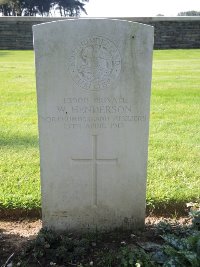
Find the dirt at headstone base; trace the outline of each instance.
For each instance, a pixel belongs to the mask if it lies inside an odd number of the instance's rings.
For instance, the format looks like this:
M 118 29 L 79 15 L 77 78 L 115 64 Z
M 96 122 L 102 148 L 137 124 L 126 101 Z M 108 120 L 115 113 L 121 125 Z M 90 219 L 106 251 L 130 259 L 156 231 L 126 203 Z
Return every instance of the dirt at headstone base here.
M 41 228 L 42 222 L 41 224 L 41 220 L 21 220 L 15 221 L 3 220 L 5 221 L 0 221 L 0 266 L 2 266 L 8 258 L 10 256 L 20 250 L 27 242 L 35 237 Z
M 36 237 L 42 226 L 41 220 L 31 219 L 23 219 L 15 221 L 16 220 L 9 221 L 8 219 L 0 221 L 0 266 L 3 266 L 9 257 L 14 253 L 13 260 L 17 254 L 24 248 L 25 248 L 29 241 L 32 240 Z M 146 221 L 146 226 L 144 231 L 138 234 L 136 238 L 142 242 L 160 242 L 157 240 L 155 240 L 154 233 L 154 226 L 160 222 L 160 221 L 167 220 L 170 218 L 156 217 L 147 217 L 145 223 Z M 190 223 L 187 217 L 181 217 L 176 220 L 179 224 L 184 225 Z M 126 242 L 126 239 L 130 238 L 130 235 L 126 237 L 126 233 L 122 233 L 118 236 L 119 242 Z M 110 237 L 107 238 L 110 239 Z

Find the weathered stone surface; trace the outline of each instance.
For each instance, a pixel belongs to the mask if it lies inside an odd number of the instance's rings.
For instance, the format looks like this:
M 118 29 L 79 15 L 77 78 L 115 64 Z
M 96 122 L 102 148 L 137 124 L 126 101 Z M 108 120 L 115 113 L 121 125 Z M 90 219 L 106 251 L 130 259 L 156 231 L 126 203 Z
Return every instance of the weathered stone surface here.
M 144 225 L 146 184 L 146 173 L 148 142 L 149 112 L 151 77 L 153 40 L 153 27 L 141 24 L 126 21 L 103 19 L 84 19 L 82 20 L 68 20 L 38 25 L 33 27 L 36 63 L 38 106 L 40 141 L 42 192 L 43 225 L 59 229 L 83 230 L 92 229 L 109 229 L 117 227 L 134 228 L 140 228 Z

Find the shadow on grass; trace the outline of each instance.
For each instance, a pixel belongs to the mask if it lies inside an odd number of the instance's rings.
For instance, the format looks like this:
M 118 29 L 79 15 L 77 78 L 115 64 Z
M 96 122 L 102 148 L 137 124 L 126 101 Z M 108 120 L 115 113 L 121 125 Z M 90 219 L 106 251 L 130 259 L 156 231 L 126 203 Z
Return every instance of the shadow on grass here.
M 172 218 L 177 217 L 177 218 L 185 216 L 187 216 L 189 212 L 189 208 L 186 207 L 186 202 L 182 201 L 173 201 L 166 203 L 162 202 L 158 202 L 154 207 L 149 207 L 147 203 L 146 214 L 146 216 L 165 217 Z M 28 210 L 19 208 L 14 209 L 10 208 L 8 208 L 0 207 L 0 217 L 5 220 L 20 220 L 21 218 L 28 219 L 26 218 L 37 219 L 41 219 L 42 215 L 42 211 L 41 208 L 37 208 Z M 194 202 L 197 200 L 193 200 Z
M 2 56 L 6 56 L 14 54 L 10 51 L 5 51 L 1 50 L 0 53 L 0 58 Z
M 186 206 L 186 203 L 190 201 L 184 200 L 186 201 L 180 200 L 173 200 L 173 199 L 167 202 L 162 201 L 158 202 L 155 201 L 153 207 L 152 205 L 148 205 L 148 201 L 146 211 L 147 216 L 156 216 L 173 217 L 171 218 L 176 217 L 187 216 L 189 212 L 189 210 Z M 194 199 L 191 199 L 190 202 L 195 202 L 198 200 Z
M 36 136 L 17 136 L 14 135 L 10 136 L 0 136 L 0 146 L 16 147 L 20 146 L 29 147 L 38 147 L 39 143 L 38 141 L 38 137 Z
M 42 213 L 41 208 L 29 209 L 31 210 L 22 209 L 18 208 L 14 209 L 9 209 L 0 207 L 0 218 L 6 221 L 10 221 L 15 220 L 13 221 L 24 219 L 41 219 L 42 215 Z

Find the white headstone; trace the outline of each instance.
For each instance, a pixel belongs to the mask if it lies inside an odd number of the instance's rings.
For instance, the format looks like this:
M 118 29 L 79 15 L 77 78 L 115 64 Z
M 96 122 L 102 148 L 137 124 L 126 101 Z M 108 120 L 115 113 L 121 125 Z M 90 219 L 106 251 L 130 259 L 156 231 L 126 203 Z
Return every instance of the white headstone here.
M 110 19 L 74 19 L 41 24 L 33 27 L 36 68 L 41 168 L 42 205 L 43 225 L 51 228 L 63 230 L 68 229 L 74 230 L 101 229 L 111 229 L 116 227 L 131 228 L 140 228 L 144 226 L 145 208 L 146 181 L 150 96 L 152 61 L 153 35 L 153 27 L 126 21 Z

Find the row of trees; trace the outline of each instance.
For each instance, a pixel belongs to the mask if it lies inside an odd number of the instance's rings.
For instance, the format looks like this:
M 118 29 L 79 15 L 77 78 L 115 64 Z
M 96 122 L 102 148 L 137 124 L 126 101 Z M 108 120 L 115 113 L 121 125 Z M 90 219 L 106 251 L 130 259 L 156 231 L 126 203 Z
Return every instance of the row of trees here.
M 200 16 L 200 11 L 184 11 L 186 12 L 182 12 L 178 13 L 178 16 Z
M 181 12 L 176 15 L 178 16 L 200 16 L 200 11 L 183 11 L 185 12 Z M 162 14 L 157 14 L 157 16 L 165 16 Z
M 88 2 L 90 0 L 0 0 L 0 13 L 4 16 L 34 16 L 38 15 L 43 16 L 48 16 L 57 13 L 55 12 L 59 12 L 61 16 L 79 16 L 82 11 L 86 14 L 87 14 L 85 9 L 84 6 L 85 6 L 84 2 Z

